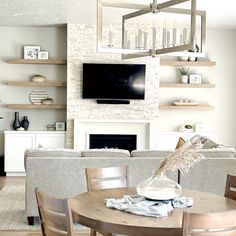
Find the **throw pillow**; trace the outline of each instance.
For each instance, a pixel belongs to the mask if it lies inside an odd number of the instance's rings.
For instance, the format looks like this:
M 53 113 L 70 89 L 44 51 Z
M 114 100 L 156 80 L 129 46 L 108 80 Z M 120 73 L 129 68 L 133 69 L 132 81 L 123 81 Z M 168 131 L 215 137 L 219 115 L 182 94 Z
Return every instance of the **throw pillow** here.
M 175 148 L 176 149 L 178 149 L 179 148 L 185 144 L 185 140 L 184 139 L 180 137 Z
M 204 143 L 202 147 L 202 149 L 208 149 L 217 148 L 218 146 L 218 144 L 213 141 L 209 139 L 207 139 Z

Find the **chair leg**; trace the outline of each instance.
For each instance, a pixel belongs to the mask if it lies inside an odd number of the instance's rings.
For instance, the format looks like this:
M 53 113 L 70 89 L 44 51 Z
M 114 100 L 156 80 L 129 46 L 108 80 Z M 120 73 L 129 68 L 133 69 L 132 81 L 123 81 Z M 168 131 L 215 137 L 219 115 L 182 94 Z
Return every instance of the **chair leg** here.
M 91 229 L 90 232 L 90 236 L 96 236 L 96 231 L 93 229 Z
M 98 232 L 104 236 L 112 236 L 114 234 L 110 233 L 104 232 Z
M 97 232 L 102 235 L 105 236 L 111 236 L 114 234 L 100 231 L 97 231 L 93 229 L 91 229 L 90 232 L 90 236 L 96 236 L 97 234 L 96 235 Z

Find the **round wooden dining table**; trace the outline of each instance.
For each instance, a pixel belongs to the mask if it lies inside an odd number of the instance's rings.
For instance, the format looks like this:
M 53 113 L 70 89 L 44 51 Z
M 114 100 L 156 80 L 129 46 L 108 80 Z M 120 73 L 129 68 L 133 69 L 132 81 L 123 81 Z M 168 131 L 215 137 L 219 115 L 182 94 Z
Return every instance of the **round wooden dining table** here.
M 110 189 L 88 192 L 76 196 L 70 200 L 71 209 L 73 214 L 79 223 L 83 225 L 101 232 L 109 232 L 113 233 L 137 236 L 156 236 L 154 235 L 176 236 L 181 235 L 182 223 L 182 217 L 183 211 L 195 212 L 195 213 L 218 212 L 223 212 L 236 209 L 236 201 L 226 198 L 222 196 L 210 193 L 194 191 L 183 191 L 182 196 L 188 196 L 193 198 L 193 206 L 189 208 L 179 209 L 175 209 L 169 213 L 167 217 L 159 218 L 136 215 L 119 210 L 107 208 L 104 200 L 108 198 L 121 198 L 125 195 L 130 195 L 137 194 L 135 188 L 116 188 L 114 189 Z

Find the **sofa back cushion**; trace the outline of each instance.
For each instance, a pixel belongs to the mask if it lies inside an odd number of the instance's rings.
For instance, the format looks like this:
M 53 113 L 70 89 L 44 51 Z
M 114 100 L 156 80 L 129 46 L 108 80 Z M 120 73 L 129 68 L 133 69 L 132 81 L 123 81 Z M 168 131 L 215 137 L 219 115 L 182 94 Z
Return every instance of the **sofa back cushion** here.
M 211 149 L 201 149 L 197 151 L 199 152 L 205 156 L 207 158 L 235 158 L 236 156 L 236 152 L 231 149 L 223 148 L 215 148 Z
M 24 165 L 26 170 L 27 158 L 28 157 L 82 157 L 82 155 L 81 151 L 76 150 L 72 149 L 58 148 L 38 148 L 34 149 L 26 149 L 24 155 Z
M 25 154 L 26 155 L 32 157 L 67 157 L 82 157 L 82 155 L 81 151 L 76 150 L 72 149 L 58 148 L 38 148 L 34 149 L 26 149 Z
M 160 157 L 165 158 L 171 154 L 173 152 L 169 151 L 153 150 L 133 150 L 131 153 L 131 157 Z
M 130 157 L 130 154 L 128 150 L 120 149 L 105 148 L 103 149 L 93 149 L 82 151 L 82 157 L 110 157 L 108 158 L 117 157 Z

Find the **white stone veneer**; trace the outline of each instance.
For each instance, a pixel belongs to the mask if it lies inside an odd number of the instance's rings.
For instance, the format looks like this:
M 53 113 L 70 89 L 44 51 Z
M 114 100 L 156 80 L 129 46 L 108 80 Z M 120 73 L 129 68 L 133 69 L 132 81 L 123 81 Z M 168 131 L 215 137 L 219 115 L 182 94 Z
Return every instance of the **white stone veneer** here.
M 96 30 L 95 26 L 91 26 L 78 24 L 68 24 L 68 51 L 67 58 L 68 62 L 67 69 L 67 147 L 73 147 L 73 119 L 100 119 L 143 120 L 152 120 L 153 126 L 151 133 L 151 137 L 153 145 L 151 148 L 155 148 L 155 140 L 157 140 L 157 120 L 159 112 L 159 100 L 158 96 L 159 92 L 159 78 L 158 74 L 159 62 L 159 58 L 146 57 L 137 59 L 127 60 L 121 60 L 121 56 L 118 54 L 102 53 L 96 53 Z M 97 104 L 95 100 L 82 99 L 82 63 L 86 62 L 89 63 L 95 62 L 96 63 L 137 63 L 146 64 L 145 93 L 145 100 L 131 100 L 130 105 L 119 105 Z

